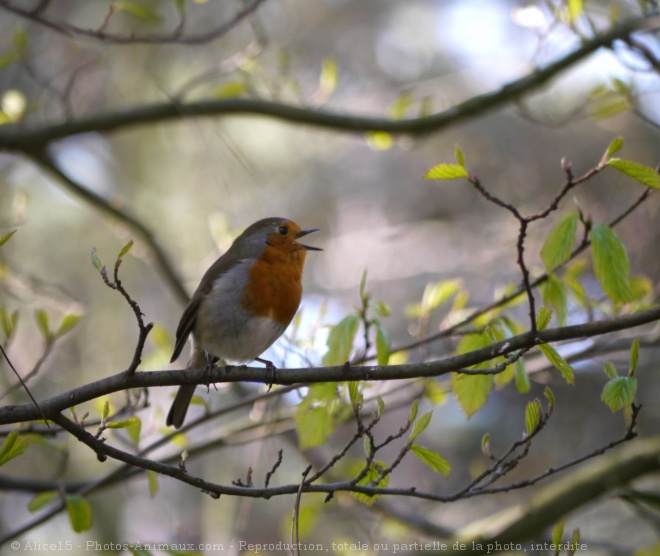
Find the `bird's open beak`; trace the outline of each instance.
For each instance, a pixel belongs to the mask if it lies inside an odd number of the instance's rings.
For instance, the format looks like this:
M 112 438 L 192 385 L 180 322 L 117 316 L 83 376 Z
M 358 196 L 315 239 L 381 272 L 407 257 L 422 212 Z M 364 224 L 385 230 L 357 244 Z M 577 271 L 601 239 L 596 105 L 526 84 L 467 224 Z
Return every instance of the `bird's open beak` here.
M 301 230 L 296 236 L 296 240 L 302 237 L 314 232 L 319 231 L 319 229 L 309 229 L 305 230 Z M 310 250 L 322 251 L 322 249 L 318 247 L 310 246 L 301 243 L 300 245 L 302 245 L 305 249 Z

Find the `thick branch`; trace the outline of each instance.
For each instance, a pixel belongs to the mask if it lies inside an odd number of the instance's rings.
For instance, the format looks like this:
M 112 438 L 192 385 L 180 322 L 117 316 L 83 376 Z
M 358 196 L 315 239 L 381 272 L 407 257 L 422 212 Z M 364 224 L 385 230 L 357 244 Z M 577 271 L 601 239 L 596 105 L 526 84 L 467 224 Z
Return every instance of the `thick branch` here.
M 287 384 L 352 381 L 359 380 L 389 380 L 439 376 L 452 372 L 471 373 L 470 367 L 519 350 L 531 348 L 539 344 L 590 337 L 628 329 L 660 320 L 660 307 L 611 319 L 523 334 L 471 352 L 427 363 L 385 366 L 367 366 L 361 367 L 341 366 L 317 368 L 285 369 L 279 370 L 275 378 L 262 368 L 214 368 L 209 372 L 205 369 L 142 372 L 129 376 L 123 373 L 106 378 L 44 400 L 40 405 L 45 415 L 49 417 L 65 409 L 113 392 L 134 388 L 191 384 L 206 384 L 210 382 L 249 382 Z M 40 415 L 32 404 L 0 407 L 0 425 L 39 419 Z
M 27 128 L 22 125 L 5 125 L 0 128 L 0 150 L 8 150 L 26 152 L 72 135 L 90 132 L 108 132 L 151 123 L 192 117 L 238 115 L 261 115 L 291 123 L 324 128 L 340 132 L 353 132 L 382 131 L 397 134 L 423 135 L 437 132 L 451 125 L 502 106 L 539 87 L 599 49 L 608 46 L 614 41 L 627 38 L 634 31 L 655 29 L 660 26 L 660 17 L 629 20 L 583 44 L 580 48 L 542 69 L 533 72 L 494 91 L 473 97 L 443 112 L 420 118 L 396 120 L 320 111 L 256 99 L 239 99 L 209 100 L 183 104 L 171 102 L 148 105 L 122 111 L 105 113 L 59 124 L 32 128 Z
M 617 451 L 601 458 L 548 486 L 522 504 L 507 509 L 470 525 L 463 530 L 449 544 L 450 548 L 455 540 L 468 546 L 463 550 L 443 552 L 448 556 L 452 555 L 461 556 L 485 554 L 488 550 L 487 545 L 497 543 L 513 543 L 533 538 L 575 509 L 645 474 L 660 471 L 660 438 L 657 437 L 628 445 L 626 449 Z M 482 544 L 482 550 L 473 550 L 472 542 Z

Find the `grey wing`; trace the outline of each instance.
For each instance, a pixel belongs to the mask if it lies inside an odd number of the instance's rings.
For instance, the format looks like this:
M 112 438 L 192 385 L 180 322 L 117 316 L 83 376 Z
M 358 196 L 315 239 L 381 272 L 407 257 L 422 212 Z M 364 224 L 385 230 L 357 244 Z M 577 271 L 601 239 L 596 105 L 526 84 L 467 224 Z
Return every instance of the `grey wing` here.
M 179 356 L 190 334 L 193 330 L 195 324 L 197 313 L 202 297 L 199 295 L 194 295 L 190 302 L 186 307 L 179 323 L 176 333 L 176 340 L 173 354 L 170 362 L 174 362 Z

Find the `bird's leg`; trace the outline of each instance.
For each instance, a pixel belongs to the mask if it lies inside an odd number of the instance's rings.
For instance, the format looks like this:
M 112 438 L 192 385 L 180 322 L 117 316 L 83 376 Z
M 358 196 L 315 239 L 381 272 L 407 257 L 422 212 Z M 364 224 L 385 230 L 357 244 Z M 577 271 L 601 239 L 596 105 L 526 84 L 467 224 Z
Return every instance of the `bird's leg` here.
M 268 382 L 268 393 L 272 389 L 273 384 L 277 377 L 277 368 L 272 361 L 266 360 L 258 357 L 254 359 L 266 365 L 266 374 Z
M 206 383 L 207 387 L 207 394 L 210 390 L 211 374 L 216 362 L 218 361 L 218 358 L 208 352 L 204 352 L 206 361 L 205 370 L 206 375 L 207 379 Z M 214 387 L 217 392 L 217 387 L 214 382 Z

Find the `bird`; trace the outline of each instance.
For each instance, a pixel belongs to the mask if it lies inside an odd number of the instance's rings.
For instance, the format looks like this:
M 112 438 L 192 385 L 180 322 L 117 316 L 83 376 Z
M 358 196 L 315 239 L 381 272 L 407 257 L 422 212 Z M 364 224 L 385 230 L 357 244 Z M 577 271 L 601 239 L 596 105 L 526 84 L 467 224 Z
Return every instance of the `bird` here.
M 303 229 L 289 218 L 269 217 L 255 222 L 236 238 L 228 250 L 210 266 L 184 310 L 177 328 L 171 364 L 180 356 L 188 338 L 192 334 L 191 355 L 186 368 L 209 368 L 220 359 L 228 366 L 242 364 L 257 360 L 265 363 L 270 371 L 275 370 L 272 362 L 259 358 L 283 333 L 297 312 L 302 297 L 302 277 L 307 250 L 319 251 L 323 249 L 299 243 L 299 239 L 319 229 Z M 167 426 L 181 427 L 196 386 L 192 384 L 180 385 L 166 420 Z

